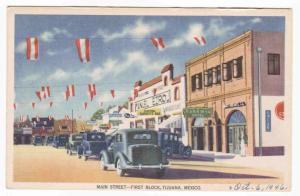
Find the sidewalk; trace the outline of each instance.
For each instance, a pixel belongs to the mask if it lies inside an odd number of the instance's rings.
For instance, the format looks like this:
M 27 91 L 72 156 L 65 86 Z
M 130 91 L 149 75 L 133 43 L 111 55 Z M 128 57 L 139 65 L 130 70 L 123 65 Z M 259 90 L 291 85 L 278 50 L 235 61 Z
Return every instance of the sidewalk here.
M 261 156 L 263 157 L 257 156 L 239 156 L 241 155 L 232 154 L 217 152 L 201 151 L 197 151 L 193 150 L 192 154 L 193 154 L 191 158 L 197 160 L 203 161 L 220 162 L 229 163 L 247 167 L 264 169 L 286 173 L 286 168 L 287 168 L 291 167 L 288 165 L 288 160 L 286 156 Z

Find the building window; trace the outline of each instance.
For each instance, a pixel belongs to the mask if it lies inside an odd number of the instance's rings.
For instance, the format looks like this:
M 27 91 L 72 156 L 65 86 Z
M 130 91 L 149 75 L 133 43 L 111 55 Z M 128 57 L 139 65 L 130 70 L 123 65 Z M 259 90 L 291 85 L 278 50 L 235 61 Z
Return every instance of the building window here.
M 243 58 L 242 56 L 238 58 L 233 60 L 233 76 L 234 78 L 238 78 L 242 77 L 242 64 Z
M 204 72 L 204 84 L 207 88 L 207 86 L 211 86 L 213 82 L 213 70 L 212 69 L 208 69 L 208 70 Z
M 216 84 L 217 84 L 217 68 L 215 67 L 213 68 L 212 69 L 212 74 L 213 82 L 211 83 Z
M 168 77 L 166 75 L 164 78 L 164 86 L 167 86 L 168 84 Z
M 275 54 L 269 53 L 268 56 L 268 74 L 271 75 L 280 75 L 280 54 Z
M 217 73 L 217 84 L 220 84 L 221 82 L 221 67 L 219 64 L 217 67 L 216 65 Z
M 174 93 L 174 97 L 175 101 L 180 100 L 180 92 L 179 87 L 175 87 Z
M 202 89 L 202 72 L 200 73 L 195 75 L 195 83 L 196 89 Z
M 191 85 L 192 91 L 193 93 L 196 89 L 196 75 L 193 75 L 191 78 Z
M 229 61 L 229 62 L 223 64 L 223 79 L 224 81 L 228 81 L 232 79 L 232 67 L 233 61 Z

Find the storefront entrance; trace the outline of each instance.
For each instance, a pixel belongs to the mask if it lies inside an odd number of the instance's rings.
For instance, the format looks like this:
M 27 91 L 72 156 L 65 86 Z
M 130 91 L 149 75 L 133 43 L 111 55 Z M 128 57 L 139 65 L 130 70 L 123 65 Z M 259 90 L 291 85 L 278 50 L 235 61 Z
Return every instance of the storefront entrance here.
M 202 118 L 196 118 L 193 123 L 192 126 L 192 148 L 195 150 L 204 150 L 204 148 L 205 142 L 204 144 L 205 135 L 204 122 Z
M 243 146 L 244 144 L 245 146 L 245 141 L 244 139 L 246 130 L 246 121 L 244 116 L 241 111 L 236 111 L 232 113 L 228 120 L 227 127 L 227 150 L 229 153 L 240 154 L 241 154 L 241 150 Z

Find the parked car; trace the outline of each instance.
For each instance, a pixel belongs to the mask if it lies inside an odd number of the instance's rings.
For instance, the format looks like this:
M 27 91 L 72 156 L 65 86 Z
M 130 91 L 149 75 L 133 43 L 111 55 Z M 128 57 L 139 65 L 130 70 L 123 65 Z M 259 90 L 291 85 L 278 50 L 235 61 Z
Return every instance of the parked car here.
M 77 134 L 72 134 L 70 135 L 68 143 L 66 144 L 67 154 L 71 155 L 75 153 L 75 155 L 78 151 L 78 147 L 81 145 L 83 137 L 82 133 L 75 133 Z
M 49 146 L 47 145 L 52 145 L 54 138 L 54 136 L 46 136 L 45 140 L 44 145 Z
M 43 138 L 39 135 L 34 135 L 32 139 L 32 143 L 34 146 L 39 145 L 43 145 Z
M 66 147 L 66 143 L 68 142 L 69 135 L 67 134 L 62 134 L 54 136 L 54 140 L 53 141 L 52 146 L 56 148 L 62 147 Z
M 77 151 L 78 157 L 79 158 L 84 157 L 84 160 L 88 160 L 89 157 L 94 156 L 99 157 L 101 151 L 106 149 L 107 145 L 106 146 L 105 134 L 101 132 L 98 132 L 94 131 L 92 132 L 87 132 L 83 133 L 82 143 L 81 144 L 78 148 L 78 153 Z
M 121 129 L 114 133 L 112 137 L 111 142 L 107 150 L 103 150 L 100 155 L 101 167 L 104 170 L 111 166 L 115 168 L 119 176 L 123 176 L 133 170 L 150 170 L 160 177 L 165 174 L 165 168 L 168 163 L 166 156 L 162 153 L 161 149 L 158 145 L 158 136 L 156 131 L 145 129 Z
M 170 158 L 174 155 L 180 156 L 184 158 L 190 158 L 192 154 L 192 148 L 189 146 L 185 146 L 182 142 L 182 138 L 179 134 L 173 133 L 166 131 L 159 131 L 158 134 L 159 138 L 158 139 L 158 144 L 161 148 L 164 153 L 165 151 L 166 156 L 169 158 Z

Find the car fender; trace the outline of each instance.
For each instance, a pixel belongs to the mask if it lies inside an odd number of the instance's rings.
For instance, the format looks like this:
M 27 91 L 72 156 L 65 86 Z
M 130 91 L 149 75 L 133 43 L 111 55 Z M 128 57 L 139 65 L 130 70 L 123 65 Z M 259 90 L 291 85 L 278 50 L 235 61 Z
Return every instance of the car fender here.
M 121 162 L 121 167 L 125 167 L 126 166 L 126 162 L 127 158 L 126 157 L 123 153 L 119 152 L 117 152 L 116 157 L 114 161 L 115 169 L 117 166 L 117 160 L 119 160 L 120 158 Z
M 99 158 L 101 159 L 102 155 L 104 157 L 105 163 L 106 164 L 112 164 L 112 161 L 109 155 L 109 152 L 105 150 L 104 150 L 100 152 L 100 154 Z

